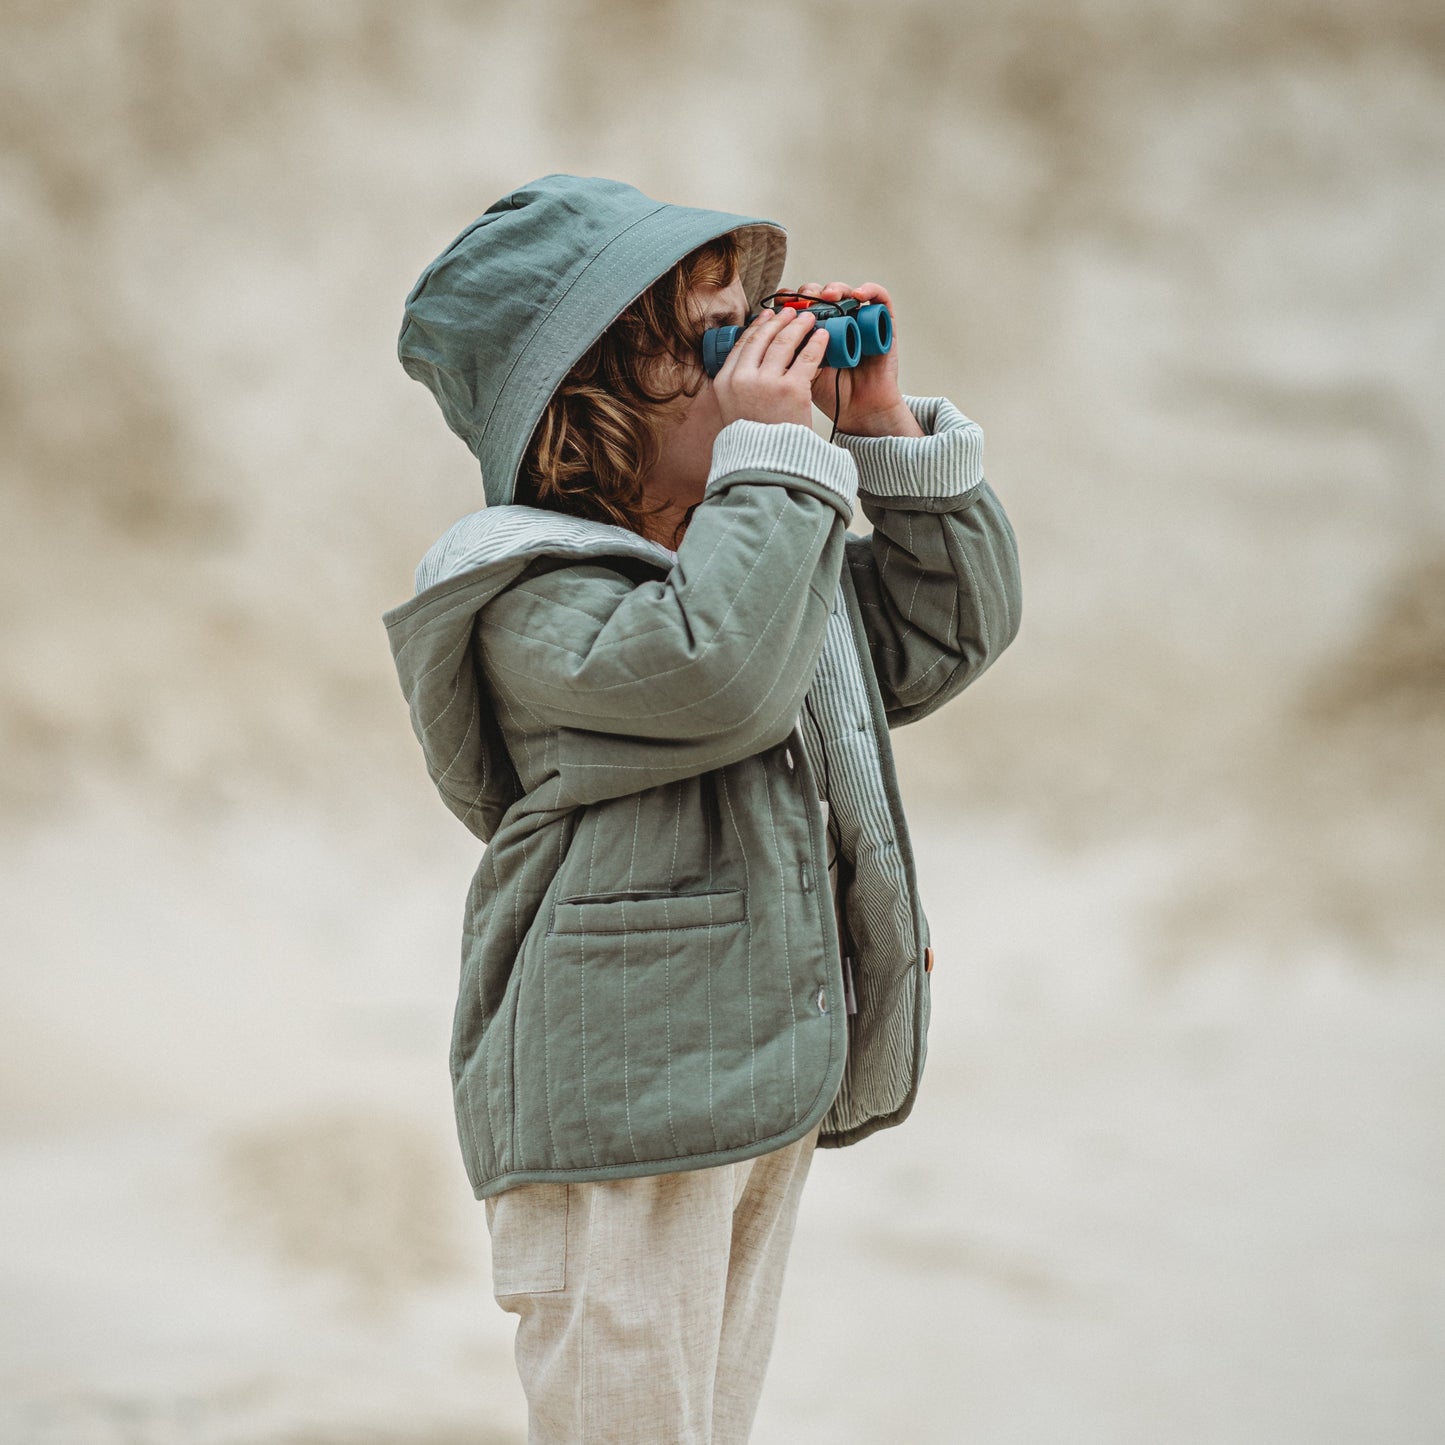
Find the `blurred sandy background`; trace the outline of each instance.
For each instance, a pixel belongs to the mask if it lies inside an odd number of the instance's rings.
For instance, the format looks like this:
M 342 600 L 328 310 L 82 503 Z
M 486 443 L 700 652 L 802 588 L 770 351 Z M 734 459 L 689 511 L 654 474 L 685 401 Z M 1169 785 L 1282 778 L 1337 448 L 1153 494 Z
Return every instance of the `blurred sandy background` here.
M 944 3 L 260 3 L 16 0 L 0 9 L 0 452 L 3 967 L 0 1066 L 0 1441 L 153 1445 L 521 1445 L 526 1415 L 453 1130 L 446 1066 L 463 897 L 477 851 L 427 783 L 380 626 L 434 535 L 483 500 L 472 460 L 393 356 L 402 298 L 427 260 L 498 195 L 549 170 L 619 176 L 662 198 L 779 218 L 793 237 L 787 282 L 883 280 L 896 297 L 906 390 L 947 395 L 986 430 L 988 475 L 1015 519 L 1026 576 L 1025 630 L 997 669 L 943 713 L 895 736 L 938 959 L 925 1091 L 908 1125 L 815 1162 L 756 1439 L 812 1445 L 1075 1445 L 1432 1442 L 1445 1438 L 1445 206 L 1445 10 L 1421 0 Z

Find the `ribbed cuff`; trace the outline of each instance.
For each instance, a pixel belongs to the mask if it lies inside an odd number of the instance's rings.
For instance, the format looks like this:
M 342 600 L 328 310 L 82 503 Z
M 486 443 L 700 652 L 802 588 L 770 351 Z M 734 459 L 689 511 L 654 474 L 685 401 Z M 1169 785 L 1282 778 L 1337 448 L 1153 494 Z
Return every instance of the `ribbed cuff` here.
M 919 398 L 905 395 L 903 400 L 928 435 L 921 437 L 864 437 L 839 432 L 833 443 L 851 454 L 858 465 L 859 491 L 883 496 L 933 498 L 965 495 L 983 480 L 983 431 L 944 397 Z
M 712 463 L 704 495 L 712 493 L 723 480 L 739 472 L 766 471 L 801 477 L 820 483 L 844 500 L 851 514 L 858 487 L 858 468 L 850 454 L 832 445 L 809 426 L 793 423 L 765 423 L 741 418 L 725 425 L 714 442 Z

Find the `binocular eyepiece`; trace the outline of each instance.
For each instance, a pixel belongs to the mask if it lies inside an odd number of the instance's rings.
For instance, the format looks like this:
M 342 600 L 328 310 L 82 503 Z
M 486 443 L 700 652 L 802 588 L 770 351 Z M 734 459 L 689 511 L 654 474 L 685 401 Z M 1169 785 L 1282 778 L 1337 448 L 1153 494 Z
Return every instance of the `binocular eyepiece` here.
M 793 292 L 777 292 L 761 301 L 760 307 L 812 312 L 816 318 L 816 327 L 826 330 L 829 338 L 822 364 L 827 367 L 847 369 L 857 366 L 863 357 L 884 354 L 892 347 L 892 323 L 889 309 L 881 304 L 862 304 L 854 297 L 831 302 Z M 702 337 L 703 365 L 708 376 L 715 377 L 746 326 L 756 321 L 764 312 L 760 309 L 749 316 L 744 326 L 731 325 L 707 330 Z

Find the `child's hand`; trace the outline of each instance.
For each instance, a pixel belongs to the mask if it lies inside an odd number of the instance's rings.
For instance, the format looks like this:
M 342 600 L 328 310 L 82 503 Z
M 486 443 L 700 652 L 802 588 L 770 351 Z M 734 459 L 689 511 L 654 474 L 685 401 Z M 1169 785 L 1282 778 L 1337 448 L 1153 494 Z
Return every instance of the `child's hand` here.
M 800 293 L 835 302 L 851 295 L 864 304 L 878 303 L 887 306 L 894 321 L 893 339 L 889 351 L 879 356 L 863 357 L 855 368 L 823 368 L 812 385 L 813 402 L 831 419 L 838 405 L 837 430 L 852 435 L 926 435 L 903 399 L 899 384 L 899 350 L 897 318 L 888 290 L 875 282 L 853 287 L 839 281 L 822 286 L 809 282 L 794 288 Z
M 828 335 L 809 314 L 786 310 L 764 313 L 744 329 L 728 353 L 712 384 L 724 425 L 739 418 L 765 422 L 792 422 L 811 427 L 813 384 L 827 347 Z

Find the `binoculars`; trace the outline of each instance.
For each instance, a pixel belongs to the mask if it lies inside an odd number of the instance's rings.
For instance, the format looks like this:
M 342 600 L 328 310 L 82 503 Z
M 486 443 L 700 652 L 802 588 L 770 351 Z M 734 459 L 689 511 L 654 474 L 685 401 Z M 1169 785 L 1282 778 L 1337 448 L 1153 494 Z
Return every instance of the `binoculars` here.
M 761 301 L 760 307 L 812 312 L 816 318 L 816 327 L 827 331 L 829 338 L 822 364 L 827 367 L 847 369 L 857 366 L 863 357 L 885 354 L 892 346 L 892 324 L 890 312 L 885 305 L 860 303 L 855 297 L 832 302 L 794 292 L 777 292 Z M 708 376 L 715 377 L 746 326 L 756 321 L 763 313 L 761 309 L 748 316 L 745 326 L 726 326 L 707 330 L 702 337 L 703 365 Z

